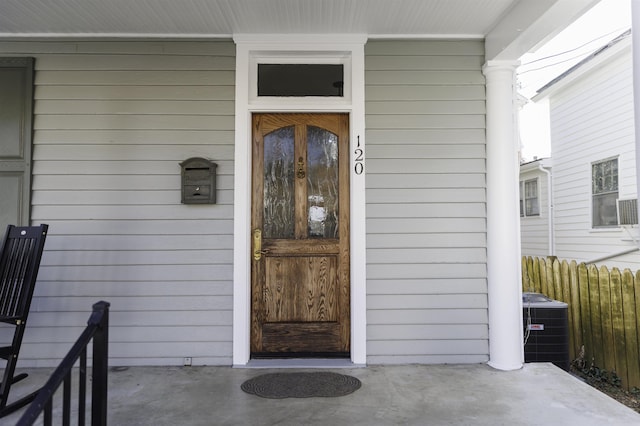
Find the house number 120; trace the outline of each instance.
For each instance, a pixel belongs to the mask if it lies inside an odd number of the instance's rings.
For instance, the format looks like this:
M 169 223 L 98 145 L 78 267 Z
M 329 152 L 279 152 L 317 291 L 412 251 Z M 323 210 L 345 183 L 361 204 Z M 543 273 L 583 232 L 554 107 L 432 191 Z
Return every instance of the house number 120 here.
M 358 134 L 357 139 L 357 146 L 354 152 L 354 159 L 355 163 L 354 167 L 354 171 L 356 175 L 361 175 L 364 171 L 364 152 L 362 148 L 360 148 L 360 137 Z

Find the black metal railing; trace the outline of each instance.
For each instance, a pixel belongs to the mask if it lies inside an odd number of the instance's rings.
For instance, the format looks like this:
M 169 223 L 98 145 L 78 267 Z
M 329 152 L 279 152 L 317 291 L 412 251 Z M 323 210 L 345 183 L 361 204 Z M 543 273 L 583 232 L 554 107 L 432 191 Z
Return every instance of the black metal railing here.
M 93 305 L 93 311 L 88 321 L 88 325 L 71 349 L 50 377 L 46 384 L 40 389 L 34 400 L 28 407 L 18 422 L 15 426 L 26 426 L 31 425 L 44 413 L 43 422 L 44 426 L 52 425 L 54 395 L 59 387 L 63 383 L 62 410 L 62 424 L 68 426 L 71 422 L 71 397 L 72 371 L 75 364 L 79 361 L 78 399 L 77 403 L 78 419 L 77 424 L 81 426 L 85 425 L 87 414 L 86 406 L 87 376 L 87 347 L 93 338 L 91 398 L 91 426 L 107 426 L 107 386 L 108 364 L 108 341 L 109 303 L 101 301 Z

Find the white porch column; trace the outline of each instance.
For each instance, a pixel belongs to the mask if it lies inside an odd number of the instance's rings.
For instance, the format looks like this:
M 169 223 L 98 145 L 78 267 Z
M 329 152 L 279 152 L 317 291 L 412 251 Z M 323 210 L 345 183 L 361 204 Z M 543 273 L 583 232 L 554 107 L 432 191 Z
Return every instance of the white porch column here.
M 483 68 L 486 84 L 487 188 L 487 246 L 489 333 L 489 365 L 499 370 L 512 370 L 521 368 L 524 361 L 522 322 L 521 259 L 519 213 L 519 147 L 517 135 L 517 116 L 515 73 L 518 61 L 488 61 Z

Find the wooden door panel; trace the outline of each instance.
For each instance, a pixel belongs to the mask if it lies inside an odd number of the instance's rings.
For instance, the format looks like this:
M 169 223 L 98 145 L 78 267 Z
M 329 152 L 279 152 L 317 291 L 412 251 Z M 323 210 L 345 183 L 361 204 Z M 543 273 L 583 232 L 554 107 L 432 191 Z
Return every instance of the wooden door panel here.
M 251 351 L 254 356 L 322 354 L 348 355 L 350 342 L 349 225 L 349 171 L 348 114 L 308 114 L 253 114 L 252 230 L 263 236 L 259 250 L 252 263 Z
M 337 320 L 337 311 L 336 288 L 338 283 L 337 262 L 336 256 L 273 257 L 269 256 L 266 260 L 266 273 L 264 288 L 264 299 L 265 321 L 270 323 L 281 322 L 321 322 Z
M 322 240 L 265 240 L 263 243 L 263 250 L 267 253 L 267 257 L 269 256 L 282 255 L 280 256 L 290 255 L 293 253 L 297 253 L 297 255 L 326 254 L 338 254 L 340 251 L 340 244 L 338 240 L 328 239 Z
M 341 332 L 340 325 L 336 322 L 332 323 L 268 323 L 263 326 L 262 335 L 262 350 L 267 353 L 319 353 L 323 354 L 341 352 L 345 351 L 340 344 L 340 336 Z

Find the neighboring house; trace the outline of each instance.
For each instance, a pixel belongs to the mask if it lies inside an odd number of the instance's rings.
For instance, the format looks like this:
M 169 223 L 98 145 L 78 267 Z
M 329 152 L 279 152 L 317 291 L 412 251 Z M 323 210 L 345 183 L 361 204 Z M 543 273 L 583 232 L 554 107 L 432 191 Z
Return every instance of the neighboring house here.
M 520 179 L 519 183 L 520 193 L 520 212 L 521 244 L 522 256 L 528 256 L 546 257 L 553 254 L 553 238 L 552 221 L 553 210 L 550 202 L 551 174 L 550 160 L 546 158 L 520 164 Z
M 520 55 L 566 26 L 594 4 L 595 0 L 519 1 L 515 0 L 459 1 L 430 0 L 378 1 L 243 1 L 195 0 L 188 2 L 40 1 L 4 0 L 0 6 L 0 65 L 11 82 L 0 86 L 17 110 L 30 102 L 30 78 L 33 74 L 33 161 L 22 160 L 18 173 L 32 177 L 30 190 L 20 182 L 6 205 L 30 198 L 29 222 L 51 225 L 21 360 L 30 365 L 55 365 L 78 335 L 95 300 L 111 301 L 110 364 L 114 365 L 181 365 L 186 357 L 196 365 L 246 365 L 257 357 L 343 357 L 350 363 L 488 363 L 499 370 L 522 367 L 522 320 L 516 179 L 515 72 Z M 26 147 L 31 141 L 20 129 L 22 113 L 12 112 L 2 129 L 13 129 L 15 139 L 8 147 Z M 194 156 L 216 163 L 214 187 L 207 161 L 183 163 Z M 207 203 L 215 192 L 216 204 Z
M 631 34 L 627 31 L 540 89 L 534 100 L 548 99 L 550 109 L 551 145 L 551 158 L 553 169 L 553 220 L 551 224 L 554 238 L 552 250 L 533 249 L 534 243 L 543 237 L 531 235 L 528 227 L 529 219 L 522 218 L 522 236 L 523 254 L 542 255 L 554 254 L 563 259 L 638 270 L 640 266 L 639 236 L 637 222 L 636 146 L 635 142 Z M 521 181 L 527 178 L 527 164 L 521 167 Z M 618 217 L 618 200 L 622 200 L 622 218 Z

